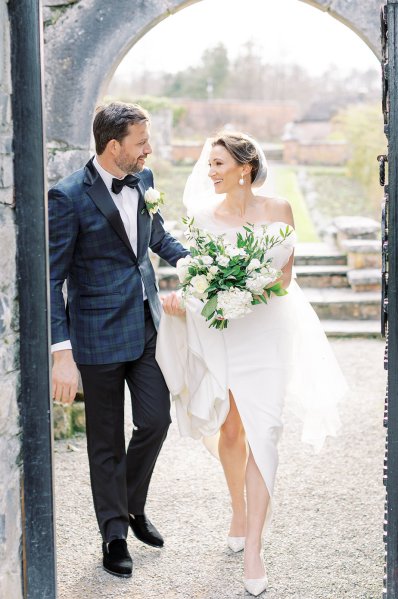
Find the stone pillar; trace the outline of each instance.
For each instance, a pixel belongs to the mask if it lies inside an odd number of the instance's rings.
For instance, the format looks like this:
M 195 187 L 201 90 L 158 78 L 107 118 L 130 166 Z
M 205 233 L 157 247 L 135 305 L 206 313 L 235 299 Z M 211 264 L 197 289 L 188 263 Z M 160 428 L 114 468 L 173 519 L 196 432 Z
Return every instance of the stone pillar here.
M 20 450 L 19 432 L 20 433 L 17 397 L 19 377 L 18 362 L 17 306 L 16 295 L 16 230 L 14 217 L 12 143 L 10 41 L 9 21 L 6 0 L 0 0 L 0 233 L 0 416 L 0 597 L 16 599 L 22 598 L 20 478 L 19 456 Z

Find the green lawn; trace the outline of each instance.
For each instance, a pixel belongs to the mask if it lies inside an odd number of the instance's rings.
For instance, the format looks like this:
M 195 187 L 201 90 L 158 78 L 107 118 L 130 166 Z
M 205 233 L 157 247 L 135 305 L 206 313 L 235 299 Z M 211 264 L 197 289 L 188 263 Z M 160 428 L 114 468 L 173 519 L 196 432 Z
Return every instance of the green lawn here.
M 296 170 L 292 167 L 284 166 L 275 168 L 274 172 L 275 184 L 275 192 L 277 196 L 285 198 L 289 201 L 292 207 L 295 222 L 295 226 L 300 242 L 318 242 L 319 238 L 317 234 L 303 196 L 300 189 L 297 179 Z

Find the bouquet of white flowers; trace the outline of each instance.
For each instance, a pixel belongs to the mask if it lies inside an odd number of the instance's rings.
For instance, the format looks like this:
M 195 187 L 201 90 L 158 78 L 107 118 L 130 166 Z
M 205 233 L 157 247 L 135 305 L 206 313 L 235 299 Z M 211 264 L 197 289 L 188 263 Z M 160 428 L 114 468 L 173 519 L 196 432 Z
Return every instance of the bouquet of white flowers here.
M 188 227 L 184 235 L 194 244 L 190 249 L 191 254 L 177 261 L 177 273 L 182 286 L 183 298 L 196 297 L 204 303 L 202 314 L 210 324 L 208 326 L 223 329 L 227 327 L 229 319 L 240 318 L 252 311 L 253 305 L 267 302 L 272 293 L 281 296 L 287 293 L 278 280 L 283 273 L 271 266 L 272 258 L 266 256 L 270 249 L 282 243 L 291 233 L 293 229 L 288 226 L 279 230 L 279 235 L 268 235 L 266 225 L 261 226 L 261 233 L 255 233 L 254 226 L 249 224 L 244 227 L 245 233 L 237 233 L 236 245 L 229 243 L 224 235 L 216 236 L 194 226 L 194 219 L 183 219 Z

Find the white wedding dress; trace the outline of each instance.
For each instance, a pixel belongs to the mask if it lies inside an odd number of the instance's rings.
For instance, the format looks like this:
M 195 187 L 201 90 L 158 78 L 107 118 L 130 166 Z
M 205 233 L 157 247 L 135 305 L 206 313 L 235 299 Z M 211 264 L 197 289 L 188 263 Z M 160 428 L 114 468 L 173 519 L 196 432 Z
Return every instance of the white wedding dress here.
M 295 281 L 291 281 L 286 297 L 272 296 L 267 304 L 255 305 L 251 313 L 240 319 L 230 320 L 226 329 L 222 331 L 210 328 L 201 313 L 203 305 L 199 300 L 189 299 L 186 304 L 186 318 L 162 315 L 158 337 L 156 357 L 174 400 L 180 433 L 197 439 L 202 438 L 209 449 L 217 456 L 218 431 L 229 411 L 229 390 L 231 390 L 245 430 L 247 440 L 272 500 L 278 460 L 277 445 L 283 427 L 282 412 L 286 400 L 303 423 L 303 440 L 313 445 L 316 451 L 320 450 L 327 435 L 336 435 L 340 426 L 337 405 L 347 389 L 345 381 L 316 314 Z M 216 219 L 210 210 L 195 215 L 195 225 L 215 234 L 225 234 L 230 242 L 234 242 L 240 228 L 224 226 Z M 297 236 L 293 233 L 280 245 L 271 250 L 273 268 L 280 269 L 287 263 L 294 249 Z M 277 234 L 286 223 L 276 222 L 268 224 L 268 234 Z

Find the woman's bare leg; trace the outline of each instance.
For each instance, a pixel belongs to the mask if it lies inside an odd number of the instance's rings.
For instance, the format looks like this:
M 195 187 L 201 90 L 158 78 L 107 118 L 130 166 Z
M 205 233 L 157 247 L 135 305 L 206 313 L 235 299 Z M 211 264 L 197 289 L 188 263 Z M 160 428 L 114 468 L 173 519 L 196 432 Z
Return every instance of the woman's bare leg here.
M 249 455 L 246 470 L 247 519 L 246 538 L 244 558 L 244 577 L 247 579 L 255 579 L 264 577 L 264 569 L 260 557 L 262 532 L 269 502 L 269 494 L 263 478 L 259 470 L 255 461 L 251 450 L 249 450 Z
M 230 410 L 226 420 L 220 429 L 219 450 L 219 455 L 224 471 L 231 498 L 232 512 L 232 518 L 229 532 L 229 536 L 244 537 L 246 532 L 246 507 L 244 491 L 245 483 L 245 473 L 247 458 L 245 435 L 243 427 L 232 393 L 229 393 L 230 403 Z

